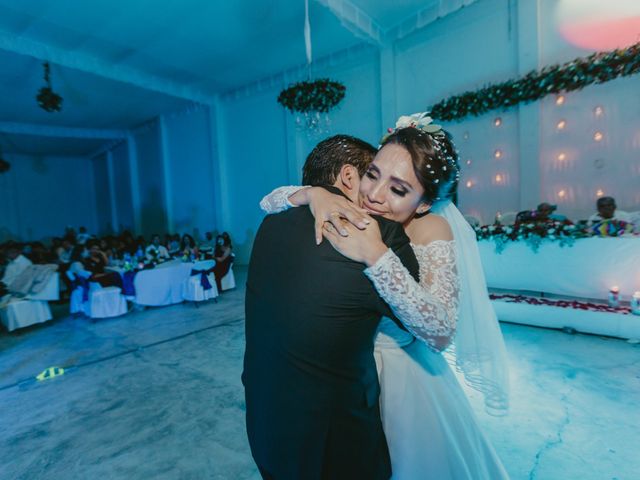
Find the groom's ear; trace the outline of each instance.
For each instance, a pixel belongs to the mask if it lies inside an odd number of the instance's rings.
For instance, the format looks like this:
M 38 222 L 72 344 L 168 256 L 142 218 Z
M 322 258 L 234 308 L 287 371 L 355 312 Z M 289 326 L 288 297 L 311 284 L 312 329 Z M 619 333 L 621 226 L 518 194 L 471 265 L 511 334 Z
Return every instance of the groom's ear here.
M 341 167 L 339 174 L 339 181 L 342 186 L 350 191 L 354 190 L 359 189 L 359 181 L 360 177 L 357 168 L 350 164 L 346 164 Z

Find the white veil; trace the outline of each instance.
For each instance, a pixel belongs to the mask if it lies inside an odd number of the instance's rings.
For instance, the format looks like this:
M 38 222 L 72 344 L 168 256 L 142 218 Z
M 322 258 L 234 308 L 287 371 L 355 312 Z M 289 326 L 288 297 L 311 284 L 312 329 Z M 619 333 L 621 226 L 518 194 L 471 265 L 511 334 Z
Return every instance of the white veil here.
M 509 386 L 508 363 L 504 341 L 493 306 L 491 305 L 481 262 L 475 233 L 456 206 L 449 200 L 443 200 L 433 205 L 430 211 L 445 218 L 451 227 L 456 246 L 456 264 L 460 281 L 460 296 L 457 329 L 453 344 L 445 353 L 446 358 L 464 375 L 466 383 L 483 394 L 486 411 L 493 415 L 506 415 L 509 405 Z

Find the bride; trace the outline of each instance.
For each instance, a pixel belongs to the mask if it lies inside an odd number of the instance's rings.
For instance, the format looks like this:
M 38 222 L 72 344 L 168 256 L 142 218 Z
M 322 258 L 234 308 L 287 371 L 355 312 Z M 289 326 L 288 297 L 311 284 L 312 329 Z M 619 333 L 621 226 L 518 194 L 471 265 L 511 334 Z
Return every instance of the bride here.
M 442 352 L 455 332 L 454 342 L 444 353 L 463 374 L 466 382 L 483 393 L 487 410 L 493 414 L 505 414 L 508 408 L 506 355 L 502 335 L 488 297 L 474 233 L 451 200 L 459 177 L 457 155 L 448 135 L 425 113 L 399 118 L 395 128 L 383 139 L 381 148 L 359 184 L 362 209 L 320 187 L 281 187 L 265 197 L 260 205 L 268 214 L 308 203 L 316 219 L 316 242 L 326 237 L 338 251 L 353 260 L 368 264 L 365 273 L 408 331 L 401 330 L 389 319 L 382 320 L 376 340 L 375 353 L 381 389 L 381 414 L 390 454 L 394 480 L 427 479 L 504 479 L 508 476 L 490 443 L 480 429 L 465 394 Z M 415 282 L 392 251 L 384 245 L 376 222 L 368 221 L 367 214 L 380 215 L 403 224 L 420 265 L 420 283 Z

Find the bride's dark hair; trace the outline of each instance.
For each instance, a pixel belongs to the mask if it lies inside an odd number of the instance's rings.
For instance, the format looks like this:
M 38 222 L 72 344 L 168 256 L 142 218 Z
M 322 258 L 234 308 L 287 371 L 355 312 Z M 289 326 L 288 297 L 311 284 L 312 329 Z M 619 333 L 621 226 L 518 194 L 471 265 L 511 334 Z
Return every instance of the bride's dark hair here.
M 424 189 L 423 200 L 430 203 L 445 199 L 450 199 L 454 196 L 458 186 L 459 174 L 458 155 L 452 143 L 450 134 L 443 130 L 437 136 L 414 127 L 405 127 L 393 132 L 382 141 L 381 148 L 389 144 L 399 145 L 405 148 L 411 157 L 414 171 L 418 180 Z

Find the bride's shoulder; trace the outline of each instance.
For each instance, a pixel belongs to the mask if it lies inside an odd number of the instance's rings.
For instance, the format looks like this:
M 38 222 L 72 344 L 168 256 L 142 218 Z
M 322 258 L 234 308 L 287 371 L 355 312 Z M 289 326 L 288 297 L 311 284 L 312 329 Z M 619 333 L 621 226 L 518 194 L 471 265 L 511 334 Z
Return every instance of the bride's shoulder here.
M 420 218 L 414 218 L 408 226 L 407 231 L 411 241 L 415 245 L 426 245 L 436 241 L 449 241 L 453 240 L 453 236 L 451 228 L 446 219 L 441 216 L 434 214 L 430 214 Z

